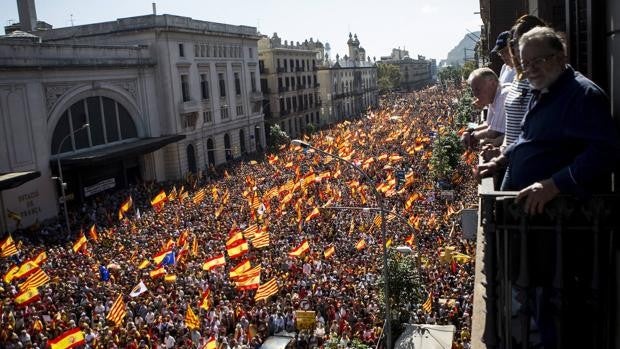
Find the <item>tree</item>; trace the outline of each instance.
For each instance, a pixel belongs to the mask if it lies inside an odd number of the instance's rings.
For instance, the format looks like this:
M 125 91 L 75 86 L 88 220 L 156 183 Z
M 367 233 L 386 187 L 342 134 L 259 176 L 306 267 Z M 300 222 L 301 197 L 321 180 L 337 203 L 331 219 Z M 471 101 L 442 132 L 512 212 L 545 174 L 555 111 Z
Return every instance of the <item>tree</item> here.
M 431 174 L 438 180 L 449 180 L 450 176 L 458 166 L 462 151 L 462 145 L 455 131 L 450 130 L 438 135 L 433 143 L 432 154 L 429 164 Z
M 403 254 L 393 249 L 389 249 L 388 254 L 388 262 L 387 271 L 390 296 L 389 295 L 392 315 L 392 329 L 393 339 L 396 339 L 404 329 L 402 324 L 408 322 L 410 311 L 416 305 L 421 303 L 425 297 L 421 279 L 419 273 L 419 266 L 414 255 L 410 254 Z M 384 290 L 384 279 L 382 275 L 379 281 L 382 290 Z M 385 295 L 382 291 L 381 296 L 385 301 Z
M 466 88 L 463 94 L 456 107 L 456 113 L 454 122 L 457 129 L 467 125 L 468 123 L 472 121 L 472 117 L 476 112 L 473 106 L 473 97 L 472 92 L 470 88 Z
M 461 69 L 461 75 L 463 80 L 467 80 L 470 74 L 473 70 L 477 69 L 477 65 L 476 61 L 466 61 L 463 65 Z
M 305 133 L 306 135 L 310 135 L 314 133 L 315 132 L 317 128 L 315 124 L 311 123 L 307 123 L 305 127 Z
M 382 93 L 390 91 L 398 88 L 400 84 L 400 70 L 398 66 L 393 64 L 377 64 L 377 77 L 379 88 Z
M 462 79 L 461 66 L 448 66 L 441 69 L 438 73 L 439 78 L 444 87 L 448 82 L 453 82 L 456 87 L 461 83 Z
M 281 129 L 279 124 L 275 124 L 270 127 L 270 142 L 269 147 L 273 150 L 277 149 L 282 145 L 290 143 L 290 137 L 285 131 Z

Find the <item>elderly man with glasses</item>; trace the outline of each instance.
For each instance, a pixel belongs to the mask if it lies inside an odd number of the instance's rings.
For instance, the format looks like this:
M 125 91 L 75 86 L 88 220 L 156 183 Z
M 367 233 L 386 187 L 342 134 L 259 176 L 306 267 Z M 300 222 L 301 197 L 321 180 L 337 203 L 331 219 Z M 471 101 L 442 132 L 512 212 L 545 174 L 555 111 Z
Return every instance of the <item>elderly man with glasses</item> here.
M 517 200 L 525 200 L 524 208 L 529 214 L 541 213 L 545 204 L 560 193 L 579 195 L 609 191 L 611 174 L 620 153 L 620 144 L 617 130 L 610 114 L 606 95 L 598 86 L 567 64 L 566 48 L 562 35 L 549 27 L 536 27 L 523 35 L 519 41 L 521 65 L 532 88 L 532 97 L 523 121 L 519 138 L 498 157 L 478 167 L 478 174 L 483 177 L 494 172 L 497 167 L 508 164 L 510 170 L 504 181 L 502 190 L 520 190 Z

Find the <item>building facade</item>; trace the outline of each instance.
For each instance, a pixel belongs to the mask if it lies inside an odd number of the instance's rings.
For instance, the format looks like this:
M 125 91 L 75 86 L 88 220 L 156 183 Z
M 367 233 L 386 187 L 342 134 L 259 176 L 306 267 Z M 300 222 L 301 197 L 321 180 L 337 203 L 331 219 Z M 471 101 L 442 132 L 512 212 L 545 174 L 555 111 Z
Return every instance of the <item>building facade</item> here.
M 390 56 L 382 56 L 380 61 L 376 64 L 391 64 L 399 67 L 400 75 L 400 89 L 407 91 L 422 88 L 432 83 L 433 79 L 433 64 L 431 60 L 427 60 L 425 57 L 418 55 L 418 59 L 413 59 L 409 57 L 409 52 L 406 50 L 398 48 L 399 49 L 393 49 Z
M 310 124 L 318 126 L 320 122 L 319 108 L 321 104 L 318 91 L 319 85 L 317 77 L 317 61 L 323 51 L 323 45 L 320 41 L 306 40 L 302 43 L 283 41 L 275 32 L 272 37 L 263 36 L 258 42 L 259 61 L 261 77 L 261 87 L 264 94 L 263 107 L 265 118 L 265 127 L 268 131 L 270 126 L 277 124 L 290 136 L 294 138 L 302 134 Z
M 25 33 L 16 31 L 0 39 L 0 141 L 0 173 L 39 171 L 40 177 L 16 188 L 1 191 L 2 229 L 11 230 L 16 226 L 5 214 L 8 210 L 21 214 L 23 226 L 54 216 L 58 213 L 58 181 L 51 178 L 61 175 L 67 185 L 66 200 L 72 204 L 111 188 L 119 188 L 143 180 L 164 180 L 184 178 L 188 172 L 198 172 L 206 168 L 263 148 L 265 144 L 259 76 L 256 28 L 200 21 L 185 17 L 155 14 L 101 23 Z
M 331 61 L 326 56 L 322 61 L 318 71 L 320 97 L 322 102 L 321 107 L 321 125 L 327 124 L 359 116 L 370 107 L 378 107 L 377 67 L 367 56 L 356 35 L 349 34 L 348 47 L 350 52 L 341 59 L 338 54 L 335 61 Z

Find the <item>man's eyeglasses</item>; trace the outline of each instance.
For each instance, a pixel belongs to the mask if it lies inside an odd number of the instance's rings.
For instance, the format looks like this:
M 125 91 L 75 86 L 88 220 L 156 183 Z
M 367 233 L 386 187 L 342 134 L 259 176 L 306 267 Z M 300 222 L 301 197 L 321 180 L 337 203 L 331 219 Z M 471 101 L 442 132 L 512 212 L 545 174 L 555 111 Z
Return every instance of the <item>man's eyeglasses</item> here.
M 521 61 L 521 65 L 523 69 L 523 70 L 527 70 L 529 68 L 538 67 L 542 64 L 546 63 L 548 61 L 556 55 L 557 54 L 553 53 L 548 55 L 536 58 L 530 61 L 529 61 L 522 59 Z

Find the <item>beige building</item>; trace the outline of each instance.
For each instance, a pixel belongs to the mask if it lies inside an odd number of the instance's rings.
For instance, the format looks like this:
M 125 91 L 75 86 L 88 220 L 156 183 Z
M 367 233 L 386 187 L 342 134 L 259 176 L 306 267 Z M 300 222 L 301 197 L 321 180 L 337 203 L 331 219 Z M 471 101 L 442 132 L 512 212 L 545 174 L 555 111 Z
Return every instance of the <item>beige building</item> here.
M 295 138 L 302 134 L 309 124 L 319 125 L 320 121 L 319 109 L 321 105 L 318 91 L 319 85 L 317 76 L 318 60 L 322 57 L 323 43 L 311 39 L 302 43 L 282 40 L 275 32 L 272 37 L 263 36 L 258 42 L 258 53 L 261 76 L 261 87 L 264 94 L 263 107 L 265 118 L 265 128 L 268 133 L 270 125 L 278 124 L 290 137 Z
M 375 64 L 367 56 L 356 35 L 349 34 L 348 47 L 350 52 L 341 59 L 338 54 L 335 61 L 331 61 L 326 56 L 319 67 L 318 76 L 320 85 L 321 109 L 321 124 L 329 124 L 337 121 L 359 116 L 370 107 L 376 107 L 378 103 L 377 70 Z
M 399 49 L 393 49 L 390 56 L 382 56 L 380 61 L 376 64 L 392 64 L 398 66 L 400 71 L 400 88 L 403 90 L 412 90 L 421 88 L 432 83 L 436 68 L 436 64 L 422 56 L 418 56 L 417 60 L 409 57 L 409 52 L 406 50 L 398 48 Z
M 256 28 L 201 21 L 186 17 L 154 14 L 68 28 L 50 29 L 49 24 L 40 31 L 32 0 L 20 1 L 20 26 L 13 25 L 6 30 L 22 29 L 0 39 L 0 175 L 21 172 L 41 174 L 38 178 L 17 186 L 18 182 L 0 180 L 1 229 L 14 230 L 15 224 L 6 214 L 9 210 L 22 216 L 22 227 L 57 215 L 60 197 L 58 182 L 51 178 L 59 175 L 58 162 L 67 186 L 67 201 L 73 204 L 112 188 L 119 188 L 143 180 L 163 180 L 183 178 L 189 172 L 195 172 L 264 147 L 265 140 L 260 92 Z

